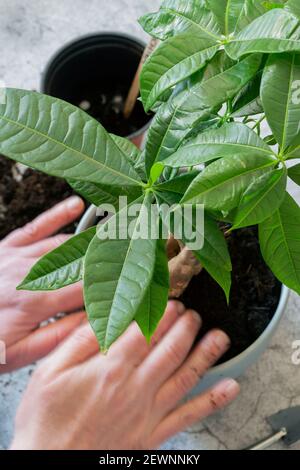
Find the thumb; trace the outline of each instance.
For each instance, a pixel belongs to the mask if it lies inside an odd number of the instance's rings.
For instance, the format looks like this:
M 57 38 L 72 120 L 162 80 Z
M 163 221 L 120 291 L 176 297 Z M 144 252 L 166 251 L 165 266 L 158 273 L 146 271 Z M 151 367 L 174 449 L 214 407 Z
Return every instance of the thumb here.
M 12 346 L 7 349 L 6 360 L 7 364 L 1 367 L 1 372 L 8 372 L 28 365 L 42 358 L 47 355 L 61 343 L 75 329 L 85 320 L 86 316 L 85 312 L 79 312 L 67 316 L 44 327 L 39 328 Z

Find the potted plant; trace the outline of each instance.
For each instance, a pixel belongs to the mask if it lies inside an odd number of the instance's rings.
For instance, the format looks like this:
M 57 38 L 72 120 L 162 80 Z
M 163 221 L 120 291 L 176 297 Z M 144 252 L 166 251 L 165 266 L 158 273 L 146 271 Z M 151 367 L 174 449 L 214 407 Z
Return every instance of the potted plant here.
M 288 168 L 288 162 L 299 157 L 300 10 L 295 0 L 271 2 L 248 0 L 197 0 L 190 1 L 164 0 L 160 11 L 143 17 L 141 22 L 147 32 L 163 41 L 145 64 L 141 77 L 141 96 L 146 111 L 153 110 L 155 115 L 148 133 L 145 149 L 141 152 L 127 140 L 110 134 L 96 121 L 79 108 L 55 98 L 24 90 L 6 89 L 5 103 L 0 106 L 0 151 L 8 157 L 53 175 L 65 178 L 88 200 L 98 206 L 107 203 L 118 209 L 120 196 L 126 196 L 128 204 L 99 227 L 89 227 L 40 260 L 18 288 L 33 290 L 57 289 L 83 279 L 86 310 L 102 350 L 107 350 L 133 320 L 137 321 L 146 338 L 150 339 L 164 311 L 169 294 L 198 301 L 198 307 L 220 298 L 227 314 L 247 331 L 250 317 L 257 328 L 245 351 L 215 369 L 208 377 L 205 387 L 222 375 L 238 376 L 265 348 L 283 312 L 288 288 L 300 293 L 300 208 L 286 190 L 288 177 L 300 184 L 300 164 Z M 184 207 L 192 208 L 187 222 L 205 243 L 198 250 L 188 238 L 140 237 L 138 232 L 150 223 L 147 214 L 155 206 L 160 236 L 167 224 L 168 233 L 176 233 L 175 214 Z M 125 221 L 130 222 L 131 236 L 106 237 Z M 193 208 L 204 205 L 204 225 L 195 223 Z M 273 133 L 265 138 L 259 135 L 261 123 L 266 118 Z M 80 229 L 96 220 L 93 206 L 85 217 Z M 163 209 L 164 203 L 172 207 L 168 223 Z M 137 215 L 129 211 L 137 201 L 140 205 Z

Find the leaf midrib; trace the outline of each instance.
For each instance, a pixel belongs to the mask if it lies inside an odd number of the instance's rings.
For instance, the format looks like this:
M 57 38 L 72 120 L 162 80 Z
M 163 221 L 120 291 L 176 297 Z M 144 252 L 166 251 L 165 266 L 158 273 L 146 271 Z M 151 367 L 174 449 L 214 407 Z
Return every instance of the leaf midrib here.
M 208 30 L 207 30 L 203 27 L 187 16 L 175 10 L 168 8 L 163 8 L 162 10 L 174 15 L 176 15 L 189 21 L 198 28 L 207 34 L 215 39 L 219 40 L 221 38 L 210 31 Z
M 292 64 L 291 65 L 289 82 L 288 87 L 288 92 L 286 104 L 284 120 L 283 134 L 282 137 L 282 149 L 284 152 L 285 148 L 285 144 L 287 135 L 287 128 L 289 112 L 289 108 L 292 91 L 292 85 L 294 73 L 295 63 L 295 54 L 293 54 Z
M 161 81 L 170 73 L 177 67 L 187 61 L 195 57 L 195 56 L 207 53 L 211 50 L 216 49 L 216 53 L 217 52 L 218 46 L 217 44 L 214 45 L 209 47 L 205 49 L 203 49 L 192 54 L 178 62 L 169 69 L 168 69 L 166 73 L 164 73 L 154 85 L 149 93 L 146 105 L 148 110 L 153 104 L 153 99 L 152 95 L 154 94 L 154 90 L 158 87 Z M 161 96 L 163 92 L 161 92 L 158 96 L 157 94 L 157 99 Z M 175 85 L 182 79 L 180 79 L 175 83 L 172 84 Z M 203 66 L 198 66 L 201 67 Z
M 185 93 L 183 97 L 178 103 L 174 109 L 174 112 L 172 113 L 172 117 L 168 126 L 166 130 L 165 134 L 156 154 L 156 156 L 153 163 L 154 163 L 158 160 L 157 157 L 160 153 L 164 143 L 166 139 L 171 126 L 176 115 L 178 110 L 189 97 L 190 99 L 190 95 L 186 96 Z M 214 75 L 207 80 L 202 83 L 198 84 L 200 91 L 202 87 L 203 87 L 208 83 L 218 77 L 227 73 L 233 69 L 240 64 L 233 64 L 232 66 L 227 69 L 222 71 L 218 74 Z M 177 148 L 175 151 L 177 150 L 180 144 L 184 139 L 181 139 Z M 192 91 L 188 92 L 192 94 Z M 169 102 L 167 105 L 170 106 Z M 210 108 L 206 108 L 204 109 L 208 109 Z
M 200 196 L 206 195 L 210 192 L 216 189 L 225 184 L 229 183 L 242 176 L 247 175 L 250 173 L 270 167 L 277 163 L 275 160 L 273 162 L 269 162 L 269 163 L 263 166 L 255 168 L 252 168 L 252 169 L 242 173 L 240 173 L 219 183 L 216 185 L 201 193 L 199 193 L 191 198 L 187 200 L 183 200 L 182 202 L 185 203 L 192 200 L 197 197 Z
M 239 227 L 241 223 L 245 220 L 261 202 L 280 182 L 282 177 L 284 176 L 284 172 L 283 172 L 279 179 L 274 182 L 265 193 L 264 192 L 260 198 L 259 198 L 254 206 L 252 206 L 242 219 L 239 221 L 237 225 L 235 224 L 234 223 L 234 227 Z M 274 212 L 276 212 L 275 210 Z
M 99 166 L 106 169 L 106 171 L 110 171 L 110 172 L 115 174 L 119 177 L 129 180 L 135 183 L 136 186 L 143 186 L 142 182 L 134 179 L 112 168 L 107 166 L 95 159 L 90 157 L 76 149 L 74 149 L 66 144 L 61 142 L 50 136 L 30 127 L 8 118 L 2 115 L 0 116 L 0 120 L 3 120 L 20 128 L 24 129 L 48 140 L 56 144 L 57 145 L 62 147 L 69 151 L 74 152 L 78 154 L 86 161 L 93 164 L 97 167 L 97 170 L 100 170 Z M 75 179 L 82 180 L 82 177 L 76 177 L 72 176 L 71 178 Z

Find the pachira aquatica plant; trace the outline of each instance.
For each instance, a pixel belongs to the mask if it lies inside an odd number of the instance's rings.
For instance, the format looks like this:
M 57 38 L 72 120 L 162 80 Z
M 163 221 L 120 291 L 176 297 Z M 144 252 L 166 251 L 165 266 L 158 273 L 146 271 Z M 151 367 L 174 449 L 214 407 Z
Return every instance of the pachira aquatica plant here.
M 58 99 L 33 92 L 6 88 L 4 102 L 0 106 L 0 151 L 8 157 L 54 176 L 65 178 L 82 195 L 93 204 L 109 203 L 117 208 L 120 195 L 126 195 L 129 205 L 137 201 L 141 203 L 141 209 L 134 221 L 134 231 L 141 223 L 141 213 L 155 203 L 160 208 L 162 203 L 192 205 L 203 204 L 205 208 L 204 246 L 198 250 L 189 250 L 188 240 L 179 240 L 181 250 L 190 253 L 181 259 L 181 263 L 200 264 L 217 281 L 229 299 L 231 279 L 231 262 L 221 223 L 230 224 L 230 230 L 257 225 L 262 255 L 276 277 L 287 286 L 300 294 L 300 208 L 287 191 L 287 177 L 300 185 L 300 165 L 295 161 L 300 155 L 300 4 L 298 0 L 281 1 L 239 0 L 164 0 L 159 11 L 145 16 L 139 20 L 146 32 L 162 41 L 145 64 L 141 76 L 141 98 L 146 111 L 154 111 L 154 117 L 142 152 L 125 139 L 107 133 L 101 125 L 83 111 Z M 83 279 L 86 310 L 102 349 L 106 350 L 134 319 L 149 340 L 164 312 L 174 272 L 169 273 L 165 239 L 101 239 L 93 227 L 75 236 L 40 260 L 18 288 L 33 290 L 48 290 L 60 288 Z M 97 229 L 103 231 L 119 217 L 118 212 Z M 270 127 L 270 135 L 261 136 L 261 124 L 265 119 Z

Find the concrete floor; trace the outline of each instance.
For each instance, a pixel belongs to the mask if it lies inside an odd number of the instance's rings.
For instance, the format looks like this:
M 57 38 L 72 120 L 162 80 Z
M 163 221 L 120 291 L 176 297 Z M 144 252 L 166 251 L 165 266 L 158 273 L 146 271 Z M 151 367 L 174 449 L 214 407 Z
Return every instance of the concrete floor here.
M 150 4 L 153 11 L 159 6 L 159 0 L 144 2 L 137 0 L 114 0 L 109 2 L 105 0 L 21 0 L 0 0 L 0 78 L 7 86 L 34 89 L 39 89 L 40 77 L 46 62 L 51 55 L 66 42 L 85 34 L 97 31 L 121 31 L 146 38 L 135 20 L 148 9 Z M 300 405 L 300 367 L 292 364 L 292 342 L 300 339 L 300 298 L 295 294 L 291 294 L 285 316 L 271 345 L 257 364 L 251 368 L 241 380 L 242 392 L 237 401 L 224 411 L 197 425 L 192 429 L 178 435 L 164 445 L 164 449 L 189 449 L 193 450 L 212 449 L 237 449 L 242 448 L 269 434 L 270 430 L 266 422 L 266 417 L 289 405 Z M 0 376 L 0 448 L 7 448 L 13 432 L 13 420 L 16 407 L 33 368 L 31 367 L 12 374 Z M 284 444 L 278 444 L 272 449 L 284 449 Z M 300 200 L 299 193 L 292 187 L 293 194 Z M 300 443 L 293 447 L 300 451 Z

